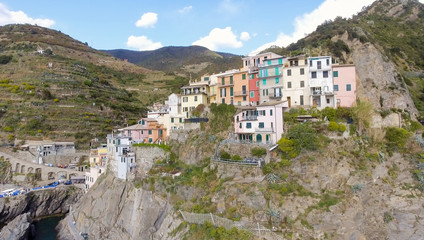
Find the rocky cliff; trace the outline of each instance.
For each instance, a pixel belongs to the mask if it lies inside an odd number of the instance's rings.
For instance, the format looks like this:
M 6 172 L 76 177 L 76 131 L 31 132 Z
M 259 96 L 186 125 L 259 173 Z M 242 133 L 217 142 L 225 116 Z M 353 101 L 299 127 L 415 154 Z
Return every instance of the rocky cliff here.
M 77 188 L 73 187 L 60 187 L 53 189 L 44 190 L 31 192 L 23 196 L 20 196 L 0 199 L 0 224 L 7 223 L 23 213 L 29 213 L 31 217 L 35 218 L 45 216 L 56 214 L 63 214 L 69 212 L 69 206 L 76 202 L 81 197 L 83 193 L 82 189 Z
M 0 234 L 0 239 L 7 239 L 26 240 L 30 236 L 32 219 L 29 215 L 31 214 L 29 213 L 25 213 L 20 215 L 10 222 L 4 227 L 1 229 Z
M 74 219 L 77 232 L 88 233 L 90 239 L 173 239 L 165 237 L 182 222 L 177 219 L 173 210 L 166 200 L 155 195 L 150 191 L 135 187 L 133 183 L 115 178 L 112 173 L 107 173 L 100 183 L 96 185 L 73 206 L 74 211 L 71 217 Z M 61 222 L 59 235 L 59 239 L 73 239 L 73 235 L 71 235 L 66 219 Z

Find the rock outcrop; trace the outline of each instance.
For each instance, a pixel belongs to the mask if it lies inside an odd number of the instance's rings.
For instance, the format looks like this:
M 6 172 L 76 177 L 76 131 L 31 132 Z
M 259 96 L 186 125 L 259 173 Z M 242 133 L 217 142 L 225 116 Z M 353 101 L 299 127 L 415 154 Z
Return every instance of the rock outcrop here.
M 12 197 L 5 199 L 0 199 L 0 223 L 3 224 L 8 222 L 20 215 L 24 213 L 29 213 L 31 217 L 36 218 L 56 214 L 63 214 L 69 212 L 69 206 L 76 202 L 83 194 L 83 190 L 75 187 L 57 187 L 59 188 L 37 191 L 31 192 L 23 196 Z
M 29 238 L 31 228 L 32 218 L 30 217 L 30 213 L 25 213 L 20 215 L 10 222 L 4 227 L 1 229 L 0 234 L 0 239 L 8 239 L 21 240 L 25 240 Z
M 177 219 L 172 208 L 166 200 L 155 195 L 150 191 L 136 188 L 132 182 L 125 182 L 114 177 L 113 174 L 107 173 L 106 177 L 97 185 L 96 185 L 73 206 L 74 211 L 71 213 L 77 232 L 88 233 L 89 239 L 173 239 L 167 235 L 182 222 Z M 59 239 L 73 239 L 68 227 L 66 228 L 67 221 L 66 219 L 61 222 L 59 235 Z

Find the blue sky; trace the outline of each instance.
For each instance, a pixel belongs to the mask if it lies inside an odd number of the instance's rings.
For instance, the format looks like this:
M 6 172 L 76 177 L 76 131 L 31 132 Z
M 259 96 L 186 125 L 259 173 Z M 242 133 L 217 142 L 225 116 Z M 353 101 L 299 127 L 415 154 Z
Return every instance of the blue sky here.
M 117 49 L 150 50 L 166 46 L 180 46 L 201 45 L 217 51 L 246 55 L 260 50 L 272 45 L 285 46 L 315 30 L 316 26 L 329 19 L 333 19 L 337 16 L 349 17 L 374 1 L 370 0 L 304 0 L 298 1 L 276 0 L 263 1 L 255 0 L 205 0 L 201 1 L 189 0 L 166 0 L 152 1 L 140 0 L 136 1 L 128 0 L 113 1 L 103 0 L 74 0 L 70 1 L 48 0 L 37 1 L 31 0 L 0 0 L 0 25 L 12 23 L 29 23 L 47 27 L 61 31 L 82 42 L 86 42 L 92 47 L 98 49 Z

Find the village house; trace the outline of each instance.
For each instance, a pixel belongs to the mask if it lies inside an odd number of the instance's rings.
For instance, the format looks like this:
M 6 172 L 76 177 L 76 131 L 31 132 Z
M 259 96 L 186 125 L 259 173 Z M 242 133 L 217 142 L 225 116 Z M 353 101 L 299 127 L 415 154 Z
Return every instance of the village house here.
M 164 125 L 159 123 L 156 119 L 148 118 L 142 118 L 134 125 L 119 129 L 118 128 L 118 132 L 124 136 L 131 137 L 135 143 L 153 143 L 160 144 L 166 140 L 167 130 Z
M 337 107 L 351 107 L 356 101 L 356 71 L 354 65 L 333 65 L 333 70 L 334 92 L 336 95 L 336 101 Z
M 90 168 L 90 171 L 86 172 L 85 173 L 85 178 L 86 190 L 87 190 L 92 187 L 99 177 L 102 174 L 106 172 L 106 167 L 96 166 Z
M 309 106 L 310 90 L 308 86 L 308 77 L 309 71 L 307 58 L 304 56 L 297 56 L 295 57 L 289 57 L 284 60 L 284 68 L 282 76 L 284 84 L 282 91 L 282 100 L 286 100 L 288 103 L 288 107 L 305 107 Z
M 237 111 L 234 117 L 234 125 L 236 140 L 242 142 L 248 142 L 272 144 L 276 144 L 284 132 L 283 127 L 283 112 L 288 106 L 288 101 L 269 101 L 256 106 L 245 106 L 237 107 Z
M 260 103 L 271 101 L 278 101 L 282 99 L 283 95 L 282 91 L 284 86 L 283 83 L 283 65 L 284 57 L 279 56 L 279 57 L 271 59 L 267 59 L 263 61 L 263 63 L 258 65 L 259 69 L 259 97 Z
M 204 81 L 200 82 L 190 82 L 190 84 L 181 88 L 182 92 L 181 97 L 181 103 L 182 111 L 186 118 L 187 118 L 191 117 L 191 113 L 199 104 L 207 105 L 209 104 L 208 100 L 209 82 L 207 81 Z
M 323 56 L 319 57 L 308 57 L 309 67 L 309 78 L 308 83 L 310 90 L 310 105 L 318 108 L 319 109 L 323 109 L 326 107 L 331 107 L 336 108 L 336 103 L 333 90 L 332 65 L 332 60 L 331 56 Z

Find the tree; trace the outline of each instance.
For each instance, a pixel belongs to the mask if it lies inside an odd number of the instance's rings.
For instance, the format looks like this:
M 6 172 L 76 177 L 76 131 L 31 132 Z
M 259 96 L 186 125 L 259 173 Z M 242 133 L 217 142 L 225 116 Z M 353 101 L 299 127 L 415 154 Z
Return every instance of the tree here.
M 367 101 L 358 101 L 355 106 L 351 109 L 352 113 L 352 117 L 357 125 L 358 129 L 359 132 L 363 132 L 367 127 L 369 127 L 370 122 L 373 112 L 373 107 L 371 103 Z
M 279 148 L 287 158 L 292 158 L 297 157 L 300 151 L 300 147 L 292 140 L 285 138 L 281 138 L 277 143 Z
M 300 147 L 299 152 L 303 149 L 315 150 L 319 148 L 318 141 L 318 136 L 316 130 L 310 127 L 309 125 L 305 124 L 297 124 L 290 128 L 287 135 L 288 139 L 292 140 L 296 146 Z

